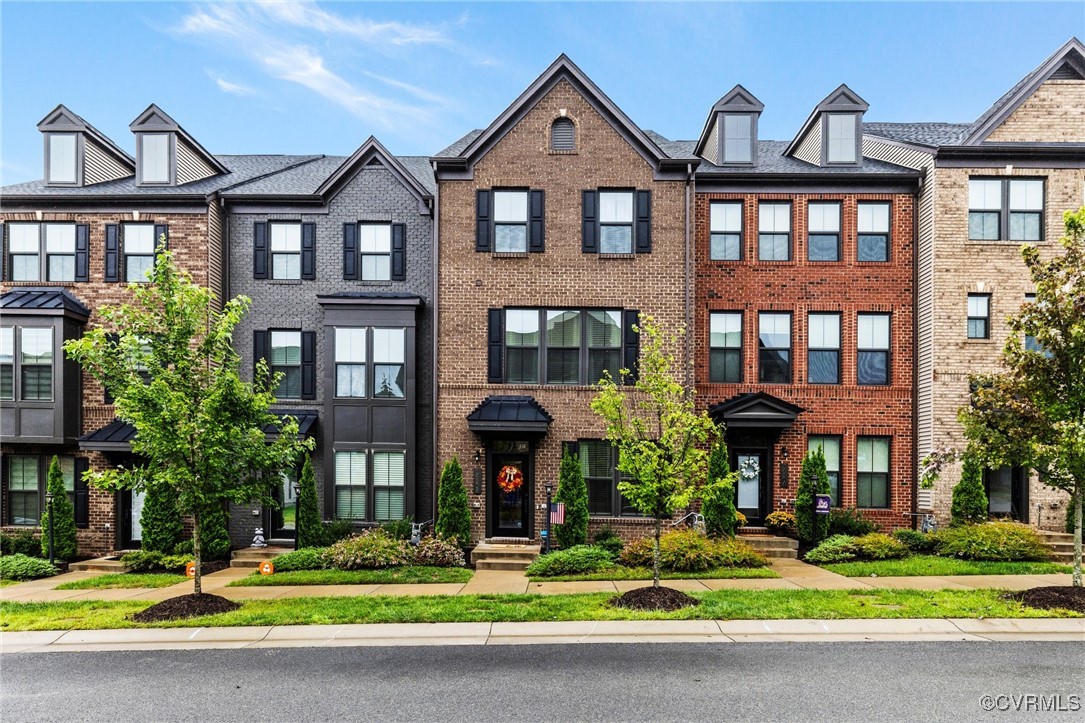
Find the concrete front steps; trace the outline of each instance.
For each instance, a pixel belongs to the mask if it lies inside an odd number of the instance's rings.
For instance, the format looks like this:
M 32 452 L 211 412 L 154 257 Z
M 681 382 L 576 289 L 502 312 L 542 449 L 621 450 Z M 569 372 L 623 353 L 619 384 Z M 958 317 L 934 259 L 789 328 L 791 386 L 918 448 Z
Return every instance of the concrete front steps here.
M 1073 551 L 1074 547 L 1072 534 L 1056 532 L 1044 530 L 1037 530 L 1044 543 L 1051 551 L 1052 560 L 1064 564 L 1073 564 Z
M 70 563 L 68 567 L 69 571 L 73 571 L 86 572 L 90 571 L 97 572 L 124 573 L 126 571 L 124 566 L 119 560 L 119 555 L 116 556 L 100 558 L 77 562 Z
M 262 548 L 244 548 L 233 551 L 231 556 L 230 567 L 237 568 L 257 568 L 263 562 L 272 559 L 278 555 L 293 551 L 293 548 L 287 547 L 277 547 L 270 546 Z
M 795 539 L 774 536 L 766 532 L 763 534 L 750 532 L 744 529 L 738 533 L 737 539 L 746 543 L 768 558 L 793 559 L 798 559 L 798 543 Z
M 478 544 L 471 552 L 471 561 L 474 565 L 476 570 L 495 570 L 524 571 L 535 559 L 541 552 L 541 545 L 526 542 L 513 543 L 490 541 L 486 541 Z

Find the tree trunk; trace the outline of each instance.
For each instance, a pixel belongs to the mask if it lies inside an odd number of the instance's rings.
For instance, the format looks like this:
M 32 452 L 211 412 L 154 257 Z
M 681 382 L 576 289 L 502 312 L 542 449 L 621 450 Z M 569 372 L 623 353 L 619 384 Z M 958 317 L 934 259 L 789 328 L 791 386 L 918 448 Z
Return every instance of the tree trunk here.
M 1083 480 L 1076 480 L 1075 488 L 1073 493 L 1075 506 L 1074 523 L 1074 559 L 1072 579 L 1072 583 L 1074 587 L 1082 587 L 1082 523 L 1083 519 L 1082 500 L 1082 486 Z
M 653 587 L 657 588 L 660 587 L 660 550 L 661 522 L 658 515 L 655 520 L 654 542 L 653 553 Z
M 198 595 L 202 594 L 202 565 L 200 539 L 200 532 L 201 528 L 200 521 L 200 514 L 198 508 L 193 512 L 193 520 L 194 524 L 193 531 L 193 544 L 195 571 L 194 584 L 194 594 Z

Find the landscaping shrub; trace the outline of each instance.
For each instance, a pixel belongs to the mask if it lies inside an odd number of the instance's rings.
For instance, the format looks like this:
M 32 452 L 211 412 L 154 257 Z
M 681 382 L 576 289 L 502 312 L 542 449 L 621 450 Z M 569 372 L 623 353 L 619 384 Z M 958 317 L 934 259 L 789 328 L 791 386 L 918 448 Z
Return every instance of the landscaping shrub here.
M 172 489 L 166 484 L 152 482 L 146 486 L 140 519 L 141 533 L 140 546 L 142 550 L 160 552 L 164 554 L 177 553 L 175 548 L 180 544 L 183 531 L 182 517 L 176 505 L 176 496 Z M 187 552 L 191 554 L 191 544 Z
M 458 458 L 454 456 L 445 466 L 442 472 L 438 492 L 438 511 L 434 530 L 437 537 L 446 538 L 454 537 L 466 544 L 470 541 L 470 525 L 471 519 L 466 490 L 464 486 L 462 471 Z
M 934 535 L 928 534 L 914 530 L 901 529 L 893 532 L 893 537 L 906 546 L 910 552 L 917 554 L 935 554 L 938 546 L 938 538 Z
M 829 536 L 843 535 L 852 536 L 860 536 L 877 531 L 877 524 L 865 517 L 861 511 L 856 508 L 833 508 L 829 515 Z
M 414 557 L 413 564 L 423 566 L 448 567 L 464 567 L 466 563 L 463 550 L 457 538 L 444 539 L 433 537 L 425 537 L 420 541 L 419 545 L 413 548 Z
M 41 545 L 38 536 L 29 530 L 21 530 L 14 533 L 0 533 L 0 555 L 5 556 L 19 554 L 34 557 L 39 557 L 41 552 Z
M 735 515 L 735 526 L 736 530 L 747 526 L 748 521 L 745 515 L 741 512 L 736 510 Z
M 981 523 L 987 520 L 988 514 L 988 501 L 985 491 L 982 478 L 982 469 L 978 461 L 972 455 L 966 455 L 963 462 L 961 479 L 952 491 L 951 520 L 951 526 L 967 524 Z
M 171 551 L 173 555 L 185 555 L 191 558 L 194 553 L 194 541 L 190 538 L 188 539 L 182 540 L 175 545 Z
M 323 539 L 327 546 L 348 538 L 354 534 L 354 524 L 352 520 L 346 519 L 337 519 L 323 522 Z
M 617 559 L 620 555 L 624 547 L 624 543 L 609 526 L 603 526 L 595 535 L 593 539 L 593 544 L 598 547 L 607 551 L 613 559 Z
M 786 534 L 795 532 L 797 522 L 794 514 L 786 511 L 774 511 L 767 516 L 765 520 L 765 525 L 769 530 L 779 534 Z
M 19 553 L 0 556 L 0 579 L 24 581 L 55 575 L 58 571 L 45 560 Z
M 322 547 L 342 538 L 329 539 L 326 526 L 323 522 L 317 494 L 315 476 L 310 455 L 306 452 L 299 478 L 299 491 L 297 503 L 296 524 L 295 530 L 298 537 L 298 549 Z
M 731 539 L 713 539 L 694 530 L 670 532 L 660 538 L 660 565 L 662 570 L 673 572 L 703 571 L 719 567 L 755 567 L 767 564 L 764 558 L 745 543 Z M 653 549 L 652 538 L 641 538 L 625 546 L 620 557 L 620 563 L 630 567 L 651 567 L 653 563 Z
M 1041 561 L 1049 559 L 1049 551 L 1035 530 L 1024 524 L 1006 521 L 999 521 L 980 524 L 962 525 L 937 532 L 939 555 L 958 557 L 970 560 L 1005 561 Z
M 565 504 L 565 522 L 556 526 L 555 533 L 558 545 L 564 549 L 587 543 L 588 521 L 589 515 L 587 489 L 578 456 L 569 453 L 568 449 L 564 447 L 559 472 L 559 482 L 555 500 Z
M 68 496 L 58 458 L 54 454 L 48 471 L 47 482 L 47 490 L 53 497 L 52 505 L 53 551 L 54 559 L 68 561 L 74 560 L 77 554 L 77 543 L 73 504 Z M 40 521 L 41 531 L 41 552 L 43 557 L 49 557 L 50 536 L 49 532 L 50 522 L 49 505 L 45 503 Z
M 201 549 L 201 557 L 203 561 L 225 560 L 229 558 L 231 543 L 228 531 L 228 515 L 224 505 L 218 502 L 212 502 L 203 509 L 201 519 L 200 541 Z
M 389 536 L 398 539 L 408 541 L 410 540 L 412 531 L 412 524 L 413 518 L 409 516 L 401 520 L 392 520 L 384 522 L 380 526 Z
M 829 535 L 830 522 L 827 515 L 816 513 L 816 495 L 828 495 L 831 491 L 830 482 L 827 474 L 823 450 L 819 447 L 803 458 L 795 503 L 796 530 L 800 541 L 808 545 L 815 545 Z
M 325 569 L 327 565 L 324 555 L 326 548 L 308 547 L 280 555 L 272 559 L 275 572 L 282 572 Z
M 192 555 L 165 555 L 161 552 L 140 550 L 127 553 L 121 557 L 120 561 L 125 567 L 127 572 L 139 573 L 148 572 L 184 572 L 188 562 L 192 561 Z
M 409 544 L 405 541 L 393 538 L 380 528 L 372 528 L 364 531 L 359 535 L 344 539 L 327 548 L 323 554 L 328 566 L 343 570 L 374 569 L 407 565 L 413 560 L 413 553 Z
M 854 543 L 855 537 L 839 534 L 831 536 L 805 554 L 805 561 L 817 564 L 823 564 L 852 561 L 858 556 Z
M 701 513 L 705 519 L 706 532 L 713 537 L 733 536 L 737 525 L 733 479 L 729 466 L 727 446 L 721 435 L 713 447 L 709 460 L 708 475 L 708 483 L 702 497 Z
M 537 557 L 527 569 L 526 574 L 530 576 L 551 577 L 566 575 L 586 574 L 604 571 L 615 566 L 611 557 L 607 551 L 599 547 L 586 545 L 578 545 L 565 549 L 559 550 Z
M 865 560 L 876 560 L 897 559 L 905 557 L 909 554 L 909 549 L 905 544 L 890 536 L 882 533 L 869 533 L 869 534 L 854 538 L 852 544 L 856 550 L 857 558 Z

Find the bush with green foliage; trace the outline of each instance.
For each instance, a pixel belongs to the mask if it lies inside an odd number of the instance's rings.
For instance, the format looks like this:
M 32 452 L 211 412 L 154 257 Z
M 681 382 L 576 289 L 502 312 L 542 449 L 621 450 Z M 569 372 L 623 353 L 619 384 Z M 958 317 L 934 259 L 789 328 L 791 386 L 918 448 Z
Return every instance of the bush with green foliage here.
M 390 520 L 383 523 L 380 526 L 389 536 L 397 539 L 409 541 L 412 533 L 412 516 L 408 516 L 400 520 Z
M 229 560 L 231 546 L 231 542 L 228 531 L 228 516 L 225 506 L 216 501 L 204 507 L 201 517 L 200 540 L 202 561 Z
M 796 530 L 800 541 L 807 545 L 815 545 L 829 535 L 830 523 L 828 515 L 816 513 L 816 495 L 828 495 L 831 491 L 830 482 L 827 474 L 823 450 L 819 447 L 803 458 L 796 496 L 795 505 Z
M 566 447 L 563 452 L 559 470 L 559 482 L 555 501 L 564 503 L 565 507 L 564 523 L 557 525 L 555 529 L 556 540 L 560 548 L 566 549 L 579 545 L 586 544 L 588 537 L 588 520 L 589 516 L 587 487 L 584 479 L 579 457 L 570 453 Z
M 765 521 L 765 527 L 778 534 L 787 534 L 795 532 L 797 523 L 795 515 L 789 512 L 779 510 L 773 512 L 766 516 Z
M 41 549 L 41 544 L 37 535 L 29 530 L 22 530 L 12 533 L 0 532 L 0 556 L 19 554 L 34 557 L 40 557 Z
M 282 572 L 325 569 L 327 565 L 324 555 L 326 548 L 314 547 L 307 547 L 279 555 L 272 559 L 275 572 Z
M 413 549 L 413 564 L 421 566 L 448 567 L 464 567 L 466 563 L 463 549 L 456 538 L 445 539 L 433 537 L 425 537 Z
M 861 510 L 853 508 L 833 508 L 829 515 L 829 532 L 830 536 L 840 535 L 859 536 L 877 531 L 878 527 L 876 523 L 864 516 Z
M 607 551 L 613 559 L 617 559 L 620 555 L 625 544 L 609 526 L 605 526 L 596 532 L 593 538 L 593 545 Z
M 51 565 L 46 560 L 18 553 L 0 557 L 0 579 L 7 580 L 27 581 L 52 576 L 57 574 L 57 569 Z
M 730 537 L 734 535 L 737 523 L 733 479 L 728 460 L 728 450 L 721 431 L 712 449 L 708 465 L 708 483 L 702 493 L 701 513 L 705 519 L 706 533 L 714 537 Z
M 119 560 L 128 572 L 138 573 L 149 572 L 184 572 L 188 562 L 194 561 L 191 555 L 165 555 L 160 552 L 139 550 L 124 554 Z
M 183 526 L 182 517 L 176 505 L 176 495 L 169 486 L 152 481 L 146 486 L 140 520 L 141 533 L 140 546 L 142 550 L 160 552 L 164 554 L 175 553 L 175 548 L 182 542 Z M 191 554 L 191 545 L 187 551 Z
M 185 555 L 191 558 L 194 553 L 194 541 L 190 538 L 188 539 L 182 540 L 175 545 L 171 551 L 173 555 Z
M 935 554 L 938 546 L 938 538 L 934 535 L 908 529 L 899 529 L 893 532 L 893 537 L 906 546 L 913 554 Z
M 817 564 L 824 564 L 853 561 L 857 558 L 857 550 L 854 544 L 855 538 L 849 535 L 838 534 L 828 537 L 816 547 L 806 553 L 804 558 L 806 562 Z
M 471 518 L 466 489 L 464 485 L 462 469 L 457 457 L 454 456 L 443 468 L 438 491 L 438 508 L 434 531 L 435 536 L 446 539 L 455 537 L 463 544 L 469 544 Z
M 966 455 L 963 460 L 961 479 L 952 491 L 951 518 L 951 525 L 978 524 L 986 521 L 988 517 L 988 501 L 984 487 L 982 476 L 982 468 L 979 462 L 971 455 Z
M 67 561 L 74 560 L 77 554 L 77 540 L 73 505 L 68 496 L 58 458 L 54 454 L 48 471 L 47 482 L 48 493 L 52 495 L 52 539 L 54 559 Z M 50 533 L 49 535 L 50 519 L 49 505 L 45 504 L 40 522 L 41 530 L 41 552 L 43 557 L 49 557 Z
M 767 564 L 765 558 L 743 542 L 728 538 L 711 538 L 694 530 L 684 530 L 664 534 L 660 540 L 660 565 L 662 570 L 673 572 L 703 571 L 720 567 L 759 567 Z M 620 557 L 620 563 L 630 567 L 652 567 L 653 547 L 651 538 L 641 538 L 625 546 Z
M 311 455 L 306 452 L 298 480 L 299 488 L 295 527 L 295 533 L 298 537 L 297 542 L 299 549 L 321 547 L 331 543 L 326 533 L 326 528 L 321 515 Z
M 1003 561 L 1041 561 L 1049 559 L 1049 551 L 1036 531 L 1027 525 L 1008 521 L 997 521 L 980 524 L 962 525 L 937 532 L 939 555 L 957 557 L 970 560 Z
M 324 557 L 329 567 L 344 570 L 375 569 L 400 566 L 410 564 L 415 557 L 408 542 L 394 538 L 380 528 L 370 528 L 360 534 L 340 541 L 325 550 Z
M 868 533 L 868 534 L 854 538 L 852 542 L 856 550 L 858 558 L 864 560 L 875 560 L 898 559 L 908 556 L 909 550 L 906 545 L 893 537 L 882 533 Z
M 590 574 L 603 571 L 615 567 L 613 559 L 607 551 L 599 547 L 587 545 L 579 545 L 559 550 L 537 557 L 526 570 L 527 576 L 550 577 L 565 575 Z
M 354 535 L 355 531 L 354 521 L 347 519 L 335 519 L 323 522 L 323 538 L 326 544 L 325 546 L 329 546 Z

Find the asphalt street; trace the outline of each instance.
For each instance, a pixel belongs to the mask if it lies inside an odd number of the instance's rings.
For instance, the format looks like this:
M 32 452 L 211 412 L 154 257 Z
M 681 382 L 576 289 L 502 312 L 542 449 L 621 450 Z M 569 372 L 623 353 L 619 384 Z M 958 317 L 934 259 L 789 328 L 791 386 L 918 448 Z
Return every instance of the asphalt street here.
M 232 650 L 15 654 L 3 656 L 0 674 L 0 720 L 11 721 L 448 721 L 713 720 L 786 721 L 1081 720 L 1085 699 L 1085 644 L 1042 642 L 985 643 L 896 642 L 886 643 L 665 644 L 610 644 L 443 647 L 347 647 Z

